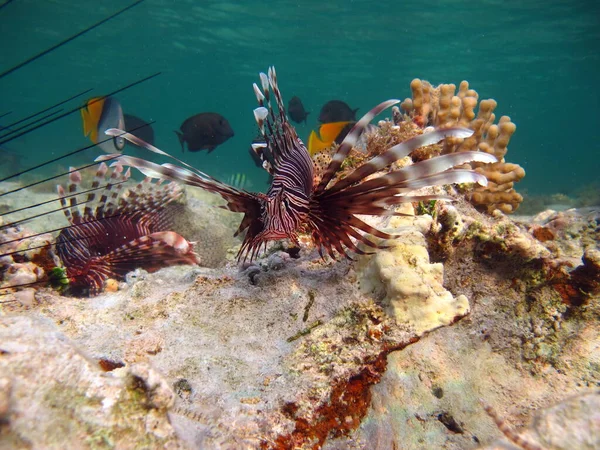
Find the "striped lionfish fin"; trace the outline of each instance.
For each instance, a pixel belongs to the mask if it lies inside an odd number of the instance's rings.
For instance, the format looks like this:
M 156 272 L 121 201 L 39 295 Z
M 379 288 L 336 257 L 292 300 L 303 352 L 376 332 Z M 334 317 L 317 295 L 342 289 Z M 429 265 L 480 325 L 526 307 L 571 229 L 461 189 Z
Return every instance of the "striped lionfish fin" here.
M 294 128 L 289 122 L 286 113 L 285 107 L 281 93 L 278 86 L 276 72 L 274 67 L 269 67 L 268 74 L 260 73 L 262 91 L 255 82 L 253 87 L 259 106 L 254 111 L 254 115 L 259 129 L 266 143 L 273 161 L 277 165 L 281 164 L 283 159 L 290 157 L 290 149 L 294 146 L 295 142 L 299 140 Z M 271 90 L 278 108 L 274 109 L 271 102 Z M 263 164 L 266 165 L 264 161 L 268 161 L 266 157 L 257 152 L 263 161 Z M 270 174 L 274 173 L 266 167 Z
M 95 160 L 100 161 L 107 159 L 115 159 L 119 164 L 136 168 L 148 177 L 174 181 L 201 188 L 220 195 L 227 203 L 226 208 L 234 212 L 246 213 L 236 234 L 237 235 L 248 228 L 260 218 L 260 205 L 258 196 L 235 188 L 223 183 L 186 163 L 159 149 L 131 134 L 117 129 L 108 129 L 105 133 L 112 136 L 120 136 L 139 147 L 144 148 L 152 152 L 171 158 L 184 166 L 184 167 L 169 163 L 159 164 L 139 158 L 125 155 L 102 155 Z
M 434 144 L 449 136 L 465 138 L 473 134 L 472 130 L 461 128 L 447 128 L 433 131 L 408 140 L 393 147 L 368 161 L 347 176 L 327 188 L 328 181 L 319 185 L 323 190 L 317 193 L 312 200 L 310 219 L 313 226 L 313 239 L 334 258 L 334 250 L 349 257 L 347 249 L 359 254 L 365 251 L 356 251 L 356 245 L 348 245 L 352 238 L 370 248 L 382 248 L 382 244 L 375 244 L 365 236 L 371 234 L 382 239 L 389 239 L 393 236 L 375 229 L 356 217 L 356 214 L 387 216 L 400 214 L 388 208 L 402 203 L 440 199 L 451 200 L 448 196 L 440 195 L 400 195 L 425 187 L 457 183 L 472 183 L 487 184 L 486 176 L 471 170 L 449 170 L 456 166 L 474 161 L 485 163 L 497 162 L 495 156 L 482 152 L 461 152 L 436 157 L 384 174 L 361 183 L 366 178 L 384 169 L 397 160 L 406 156 L 419 147 Z M 329 168 L 331 181 L 336 169 L 335 158 L 344 153 L 339 150 Z M 341 155 L 337 162 L 343 162 Z M 352 138 L 347 144 L 351 146 Z M 355 139 L 360 134 L 354 134 Z
M 417 136 L 394 146 L 377 156 L 371 159 L 344 178 L 336 183 L 327 190 L 328 194 L 340 191 L 387 167 L 396 161 L 407 156 L 417 148 L 434 144 L 447 137 L 465 138 L 472 135 L 473 131 L 465 128 L 449 128 L 437 130 Z M 490 156 L 483 152 L 461 152 L 450 155 L 454 158 L 436 157 L 393 172 L 388 175 L 395 175 L 391 178 L 401 182 L 412 178 L 403 179 L 403 176 L 417 178 L 444 171 L 457 165 L 472 161 L 491 162 Z M 389 178 L 380 177 L 375 180 L 380 180 L 381 186 L 385 185 Z M 492 157 L 494 162 L 497 160 Z
M 318 186 L 315 189 L 315 194 L 317 195 L 324 191 L 328 184 L 342 165 L 349 153 L 371 121 L 384 110 L 400 102 L 401 101 L 393 99 L 381 103 L 372 109 L 361 118 L 353 127 L 341 143 L 333 157 L 331 162 L 325 171 Z

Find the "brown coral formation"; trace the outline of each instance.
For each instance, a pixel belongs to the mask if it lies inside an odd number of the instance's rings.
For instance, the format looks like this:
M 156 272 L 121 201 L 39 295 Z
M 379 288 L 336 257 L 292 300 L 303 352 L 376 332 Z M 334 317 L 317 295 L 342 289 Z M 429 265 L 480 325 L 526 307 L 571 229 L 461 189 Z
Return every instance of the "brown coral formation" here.
M 406 161 L 401 160 L 392 165 L 391 170 L 402 167 L 408 163 L 421 161 L 442 154 L 466 151 L 482 151 L 495 156 L 499 161 L 492 164 L 474 163 L 464 166 L 468 169 L 473 169 L 487 177 L 489 186 L 475 186 L 467 191 L 466 195 L 470 202 L 480 210 L 491 214 L 498 210 L 507 214 L 515 211 L 524 198 L 514 190 L 514 184 L 525 176 L 525 171 L 518 164 L 508 163 L 504 160 L 510 139 L 517 127 L 508 116 L 503 116 L 495 123 L 497 117 L 494 113 L 497 103 L 492 99 L 479 101 L 478 93 L 469 87 L 468 82 L 464 81 L 460 84 L 457 93 L 455 84 L 444 84 L 434 87 L 429 82 L 416 79 L 411 82 L 412 98 L 405 99 L 400 106 L 392 109 L 392 121 L 381 121 L 376 131 L 366 137 L 367 151 L 352 150 L 334 180 L 345 177 L 363 162 L 380 154 L 391 147 L 425 132 L 428 127 L 443 128 L 460 126 L 472 129 L 475 133 L 467 139 L 447 137 L 442 143 L 416 149 Z M 315 176 L 318 181 L 322 174 L 326 170 L 338 146 L 334 145 L 331 149 L 314 154 Z
M 427 81 L 415 79 L 411 82 L 412 97 L 406 100 L 400 105 L 412 122 L 423 128 L 430 126 L 438 128 L 461 126 L 474 130 L 474 134 L 466 139 L 447 138 L 443 144 L 442 154 L 464 151 L 482 151 L 496 156 L 500 162 L 492 164 L 475 163 L 469 166 L 487 177 L 488 187 L 478 186 L 467 195 L 469 199 L 478 209 L 491 213 L 497 210 L 510 214 L 516 210 L 524 198 L 514 190 L 514 183 L 520 181 L 525 175 L 525 171 L 519 165 L 508 163 L 504 159 L 509 141 L 517 127 L 508 116 L 502 116 L 496 125 L 494 111 L 497 105 L 496 101 L 492 99 L 479 101 L 477 92 L 469 88 L 468 81 L 461 81 L 457 93 L 455 84 L 444 84 L 434 87 Z M 479 107 L 476 115 L 475 109 Z

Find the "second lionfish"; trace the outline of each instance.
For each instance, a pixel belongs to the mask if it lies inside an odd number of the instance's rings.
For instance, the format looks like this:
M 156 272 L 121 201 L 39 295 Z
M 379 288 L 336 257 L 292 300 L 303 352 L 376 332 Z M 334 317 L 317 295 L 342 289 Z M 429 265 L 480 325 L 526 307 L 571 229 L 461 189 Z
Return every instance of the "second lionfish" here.
M 351 252 L 364 254 L 365 250 L 359 247 L 359 242 L 370 248 L 381 247 L 368 238 L 369 234 L 386 240 L 394 237 L 367 224 L 356 215 L 396 215 L 390 208 L 401 203 L 446 198 L 438 195 L 410 195 L 411 191 L 424 187 L 456 183 L 488 183 L 484 176 L 473 171 L 453 169 L 452 167 L 474 161 L 486 163 L 497 162 L 494 156 L 481 152 L 462 152 L 435 157 L 395 171 L 375 175 L 418 148 L 436 143 L 447 137 L 468 138 L 474 131 L 463 128 L 438 129 L 415 137 L 392 147 L 368 161 L 340 180 L 333 179 L 354 145 L 370 122 L 385 109 L 397 104 L 400 100 L 388 100 L 377 105 L 357 122 L 339 146 L 329 165 L 319 180 L 314 177 L 315 168 L 306 147 L 288 120 L 277 80 L 275 69 L 270 67 L 267 74 L 260 73 L 261 88 L 253 84 L 259 106 L 253 113 L 266 144 L 253 144 L 253 149 L 263 162 L 263 166 L 272 176 L 272 183 L 267 193 L 252 193 L 237 189 L 219 181 L 130 134 L 118 129 L 106 130 L 107 135 L 120 136 L 155 153 L 170 157 L 182 166 L 168 163 L 161 165 L 142 159 L 125 155 L 104 156 L 99 159 L 115 158 L 123 165 L 134 167 L 149 177 L 177 181 L 219 194 L 226 200 L 228 209 L 245 214 L 235 235 L 246 232 L 237 259 L 254 259 L 262 246 L 266 247 L 269 241 L 287 238 L 298 245 L 298 233 L 310 233 L 322 257 L 324 248 L 333 259 L 337 253 L 350 257 Z
M 123 185 L 130 178 L 130 171 L 123 172 L 123 166 L 116 162 L 111 173 L 104 162 L 98 166 L 91 188 L 86 191 L 78 192 L 82 179 L 82 174 L 74 169 L 70 170 L 68 190 L 59 185 L 58 192 L 63 211 L 69 223 L 57 237 L 56 250 L 65 268 L 73 292 L 95 295 L 100 292 L 105 281 L 110 278 L 121 280 L 129 272 L 139 267 L 152 271 L 172 264 L 197 264 L 199 260 L 193 249 L 193 245 L 171 229 L 174 214 L 181 208 L 177 201 L 182 195 L 181 188 L 174 183 L 163 185 L 159 182 L 153 182 L 148 178 L 122 192 Z M 82 212 L 76 196 L 87 193 Z

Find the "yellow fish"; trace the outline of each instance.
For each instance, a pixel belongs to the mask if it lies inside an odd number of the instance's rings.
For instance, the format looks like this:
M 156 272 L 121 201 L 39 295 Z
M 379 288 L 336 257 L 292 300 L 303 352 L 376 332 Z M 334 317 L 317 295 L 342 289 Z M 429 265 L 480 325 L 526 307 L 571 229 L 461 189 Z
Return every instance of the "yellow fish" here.
M 93 143 L 98 145 L 105 153 L 113 153 L 122 151 L 125 145 L 125 141 L 121 136 L 116 136 L 111 139 L 104 133 L 106 129 L 112 128 L 125 129 L 125 124 L 123 111 L 121 105 L 115 98 L 109 97 L 95 97 L 88 100 L 85 105 L 81 108 L 84 136 L 88 136 Z
M 311 156 L 332 146 L 334 142 L 340 143 L 355 122 L 344 121 L 342 122 L 335 122 L 323 124 L 319 127 L 318 134 L 313 130 L 310 135 L 308 142 L 308 150 Z

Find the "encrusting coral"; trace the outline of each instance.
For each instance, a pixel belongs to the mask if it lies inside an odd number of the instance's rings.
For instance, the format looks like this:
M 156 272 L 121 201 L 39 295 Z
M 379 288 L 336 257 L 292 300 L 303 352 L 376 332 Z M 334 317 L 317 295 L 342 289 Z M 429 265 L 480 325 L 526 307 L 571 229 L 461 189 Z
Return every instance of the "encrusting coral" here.
M 420 333 L 453 323 L 459 317 L 466 315 L 470 309 L 468 300 L 463 294 L 455 297 L 443 287 L 443 264 L 430 262 L 425 235 L 433 223 L 430 215 L 414 216 L 411 205 L 406 205 L 401 211 L 403 216 L 393 217 L 388 225 L 398 237 L 389 248 L 380 250 L 375 254 L 360 257 L 357 268 L 360 274 L 360 286 L 362 291 L 382 299 L 390 314 L 399 323 L 408 324 Z
M 473 135 L 465 139 L 448 138 L 443 142 L 442 154 L 477 150 L 495 155 L 499 162 L 490 164 L 470 163 L 469 167 L 486 176 L 488 182 L 488 186 L 477 186 L 466 196 L 478 209 L 491 213 L 497 209 L 505 213 L 513 213 L 524 198 L 514 190 L 514 183 L 520 181 L 525 175 L 525 171 L 519 165 L 505 162 L 505 156 L 510 139 L 517 127 L 508 116 L 502 116 L 496 125 L 494 111 L 497 105 L 496 101 L 492 99 L 478 101 L 479 96 L 475 90 L 470 89 L 467 81 L 461 81 L 457 94 L 455 84 L 441 84 L 435 87 L 425 80 L 415 79 L 411 82 L 412 98 L 405 99 L 401 106 L 413 123 L 422 128 L 430 126 L 441 128 L 461 126 L 474 130 Z M 477 115 L 474 111 L 479 106 Z

